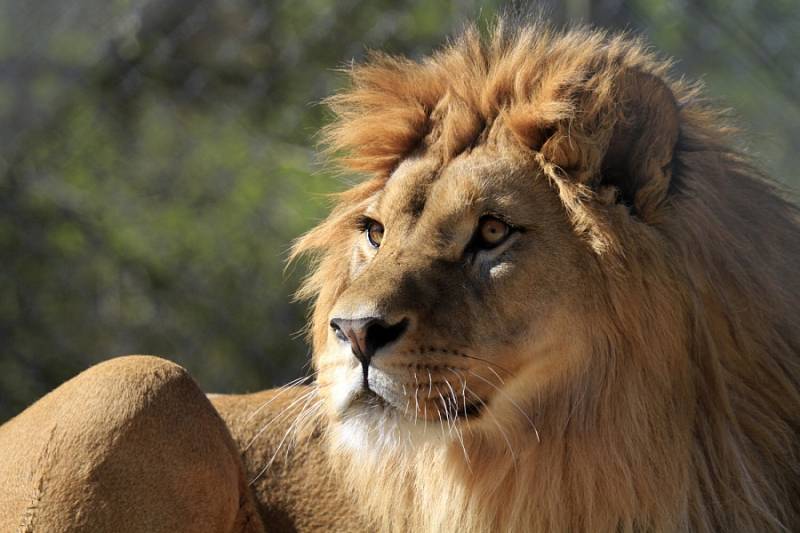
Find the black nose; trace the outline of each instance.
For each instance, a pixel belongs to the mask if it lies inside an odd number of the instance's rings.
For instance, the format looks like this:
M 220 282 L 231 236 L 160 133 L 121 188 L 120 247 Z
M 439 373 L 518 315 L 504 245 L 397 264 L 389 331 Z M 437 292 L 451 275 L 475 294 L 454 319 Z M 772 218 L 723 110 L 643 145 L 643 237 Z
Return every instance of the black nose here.
M 354 355 L 363 365 L 368 365 L 370 360 L 376 351 L 396 340 L 404 333 L 408 324 L 408 319 L 403 319 L 394 324 L 389 324 L 381 318 L 373 317 L 354 319 L 335 318 L 331 320 L 330 325 L 339 339 L 349 342 Z

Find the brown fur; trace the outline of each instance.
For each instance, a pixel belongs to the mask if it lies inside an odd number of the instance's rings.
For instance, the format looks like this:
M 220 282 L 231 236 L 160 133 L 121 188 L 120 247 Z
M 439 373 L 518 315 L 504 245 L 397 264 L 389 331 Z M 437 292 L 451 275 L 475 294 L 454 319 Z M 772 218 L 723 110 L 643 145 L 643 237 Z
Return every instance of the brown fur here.
M 112 360 L 93 367 L 53 391 L 0 428 L 0 531 L 24 533 L 45 532 L 214 532 L 258 533 L 263 531 L 239 456 L 223 421 L 185 370 L 170 362 L 153 357 L 131 356 Z
M 378 55 L 352 70 L 353 88 L 329 100 L 338 117 L 325 136 L 350 168 L 370 173 L 370 179 L 342 194 L 330 217 L 298 242 L 294 254 L 313 253 L 318 263 L 300 295 L 316 299 L 311 323 L 317 383 L 248 395 L 212 397 L 215 412 L 182 368 L 154 358 L 123 358 L 99 365 L 66 383 L 0 428 L 0 529 L 24 531 L 262 531 L 344 531 L 800 531 L 800 421 L 799 226 L 797 209 L 733 147 L 729 130 L 692 85 L 670 80 L 665 64 L 628 37 L 585 31 L 557 34 L 542 24 L 500 25 L 484 40 L 473 29 L 423 62 Z M 404 335 L 374 355 L 366 379 L 382 400 L 362 393 L 362 370 L 346 345 L 331 334 L 330 319 L 368 315 L 409 322 Z M 465 252 L 481 215 L 505 216 L 521 229 L 494 252 Z M 369 247 L 363 233 L 363 215 L 381 220 L 386 230 L 379 250 Z
M 246 395 L 212 395 L 211 404 L 184 369 L 168 361 L 147 355 L 116 358 L 92 367 L 61 386 L 0 427 L 0 531 L 23 533 L 49 532 L 238 533 L 324 531 L 365 531 L 364 522 L 338 478 L 333 475 L 313 424 L 303 425 L 304 420 L 312 423 L 318 399 L 314 389 L 298 386 Z
M 241 451 L 247 473 L 248 484 L 256 497 L 266 530 L 272 532 L 306 532 L 333 531 L 345 533 L 366 531 L 365 521 L 360 514 L 354 500 L 332 468 L 324 449 L 324 441 L 318 417 L 319 397 L 313 386 L 290 386 L 246 395 L 220 395 L 212 398 L 212 402 L 232 431 L 235 442 Z
M 347 412 L 328 408 L 330 452 L 377 525 L 383 530 L 514 531 L 792 531 L 800 529 L 798 431 L 800 420 L 800 326 L 798 322 L 800 245 L 797 210 L 732 146 L 731 131 L 694 86 L 668 78 L 669 64 L 654 57 L 638 40 L 588 31 L 555 33 L 542 24 L 511 27 L 501 21 L 485 40 L 470 28 L 455 42 L 421 62 L 377 54 L 351 71 L 352 88 L 329 100 L 337 118 L 324 134 L 348 167 L 374 176 L 343 195 L 328 219 L 298 242 L 295 253 L 315 253 L 319 263 L 300 295 L 317 298 L 311 325 L 321 393 L 331 404 L 335 386 L 360 370 L 335 345 L 328 323 L 333 316 L 357 316 L 364 306 L 393 318 L 410 317 L 413 326 L 381 364 L 428 370 L 437 383 L 448 381 L 446 372 L 490 374 L 456 354 L 477 354 L 509 370 L 498 393 L 473 378 L 469 384 L 488 405 L 479 420 L 459 420 L 461 438 L 410 447 L 392 444 L 392 436 L 355 448 L 339 441 Z M 484 201 L 474 184 L 489 180 L 537 215 L 530 220 L 542 251 L 510 261 L 527 279 L 475 285 L 453 265 L 459 256 L 450 245 L 469 216 L 453 206 Z M 386 225 L 386 236 L 377 255 L 367 249 L 355 221 L 366 211 Z M 407 373 L 403 387 L 415 388 Z

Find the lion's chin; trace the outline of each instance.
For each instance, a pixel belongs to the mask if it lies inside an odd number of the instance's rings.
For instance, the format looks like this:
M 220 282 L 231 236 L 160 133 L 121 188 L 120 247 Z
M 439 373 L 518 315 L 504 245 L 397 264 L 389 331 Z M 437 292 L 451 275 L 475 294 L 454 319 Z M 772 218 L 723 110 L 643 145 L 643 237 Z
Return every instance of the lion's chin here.
M 467 422 L 480 416 L 481 410 L 479 406 L 468 405 L 457 413 L 450 413 L 449 416 L 433 419 L 419 415 L 415 416 L 414 409 L 400 408 L 371 389 L 361 389 L 353 395 L 348 406 L 339 419 L 336 430 L 337 441 L 345 447 L 361 451 L 418 449 L 428 445 L 445 445 L 459 439 Z
M 384 453 L 388 451 L 412 451 L 428 445 L 443 445 L 455 438 L 448 435 L 447 426 L 438 422 L 415 423 L 404 416 L 397 409 L 387 406 L 383 410 L 374 408 L 356 409 L 339 420 L 335 433 L 337 442 L 344 447 L 362 452 L 377 453 Z

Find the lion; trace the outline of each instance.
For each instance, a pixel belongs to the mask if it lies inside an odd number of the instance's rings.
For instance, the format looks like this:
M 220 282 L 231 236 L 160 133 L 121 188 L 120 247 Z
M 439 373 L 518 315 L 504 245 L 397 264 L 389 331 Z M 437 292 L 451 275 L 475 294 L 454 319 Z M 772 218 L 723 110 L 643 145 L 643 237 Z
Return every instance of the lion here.
M 0 468 L 6 523 L 73 525 L 139 530 L 290 531 L 753 531 L 800 531 L 800 282 L 800 215 L 786 194 L 736 149 L 736 132 L 704 98 L 698 85 L 669 77 L 670 66 L 633 37 L 586 29 L 557 32 L 542 22 L 512 23 L 501 18 L 486 37 L 471 25 L 454 41 L 420 62 L 377 53 L 350 70 L 351 87 L 327 100 L 336 118 L 323 132 L 329 151 L 367 179 L 340 195 L 329 217 L 297 242 L 292 255 L 315 258 L 300 296 L 314 301 L 310 324 L 314 381 L 256 394 L 202 397 L 181 369 L 155 358 L 120 358 L 88 370 L 0 429 L 0 449 L 23 458 Z M 48 499 L 65 507 L 49 519 Z M 82 397 L 105 399 L 98 405 L 75 404 Z M 70 489 L 48 493 L 47 485 L 60 483 Z M 88 421 L 91 439 L 76 437 Z

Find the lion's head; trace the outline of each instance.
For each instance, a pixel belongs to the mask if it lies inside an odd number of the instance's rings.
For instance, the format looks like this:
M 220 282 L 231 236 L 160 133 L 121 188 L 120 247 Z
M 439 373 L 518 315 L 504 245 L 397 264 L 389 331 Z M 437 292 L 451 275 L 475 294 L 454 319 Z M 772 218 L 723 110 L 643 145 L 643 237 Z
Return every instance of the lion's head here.
M 800 254 L 796 211 L 727 144 L 728 130 L 699 97 L 697 87 L 667 78 L 668 65 L 644 50 L 639 41 L 592 32 L 555 33 L 539 23 L 511 27 L 501 21 L 485 40 L 472 28 L 451 45 L 421 62 L 379 55 L 352 69 L 353 88 L 329 100 L 338 118 L 326 132 L 332 150 L 345 152 L 348 166 L 371 177 L 344 194 L 328 219 L 298 242 L 296 252 L 315 252 L 320 260 L 303 293 L 316 298 L 312 329 L 318 386 L 327 408 L 330 445 L 375 521 L 384 528 L 551 531 L 734 530 L 797 527 L 798 456 L 797 433 L 800 417 L 796 267 Z

